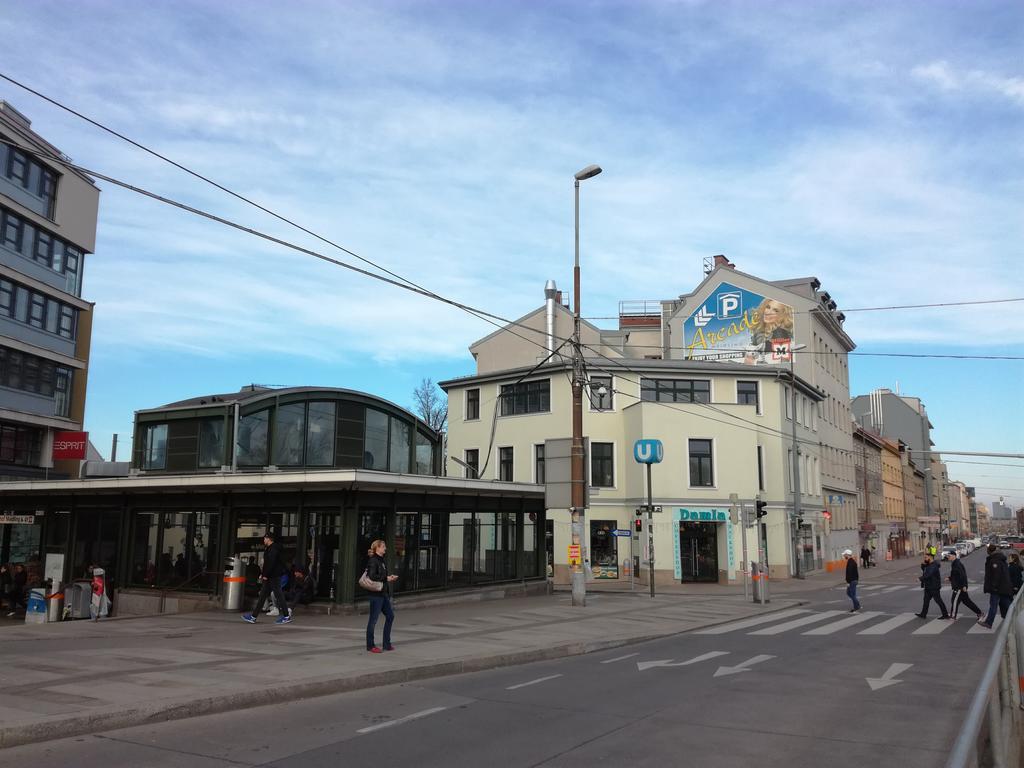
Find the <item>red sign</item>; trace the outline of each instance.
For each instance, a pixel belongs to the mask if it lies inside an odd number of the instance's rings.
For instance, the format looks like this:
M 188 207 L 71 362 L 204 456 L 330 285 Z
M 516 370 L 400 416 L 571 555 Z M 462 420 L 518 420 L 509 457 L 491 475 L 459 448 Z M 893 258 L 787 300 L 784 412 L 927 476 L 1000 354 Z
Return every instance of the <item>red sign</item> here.
M 87 454 L 88 432 L 76 432 L 60 431 L 54 433 L 52 456 L 53 460 L 80 459 L 85 459 Z

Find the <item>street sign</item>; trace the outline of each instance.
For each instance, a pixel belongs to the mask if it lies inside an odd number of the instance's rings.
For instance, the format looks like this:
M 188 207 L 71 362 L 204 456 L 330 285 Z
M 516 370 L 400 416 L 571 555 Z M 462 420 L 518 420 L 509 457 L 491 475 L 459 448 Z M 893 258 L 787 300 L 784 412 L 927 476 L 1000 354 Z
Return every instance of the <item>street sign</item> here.
M 633 533 L 627 529 L 616 529 L 612 532 L 615 537 L 630 537 Z
M 568 545 L 568 560 L 570 566 L 576 566 L 581 564 L 581 549 L 580 545 Z
M 646 464 L 654 464 L 659 463 L 663 460 L 664 452 L 663 445 L 660 440 L 652 439 L 640 439 L 635 442 L 634 447 L 634 458 L 637 463 Z
M 23 515 L 7 513 L 0 514 L 0 525 L 31 525 L 35 523 L 35 516 L 31 514 Z

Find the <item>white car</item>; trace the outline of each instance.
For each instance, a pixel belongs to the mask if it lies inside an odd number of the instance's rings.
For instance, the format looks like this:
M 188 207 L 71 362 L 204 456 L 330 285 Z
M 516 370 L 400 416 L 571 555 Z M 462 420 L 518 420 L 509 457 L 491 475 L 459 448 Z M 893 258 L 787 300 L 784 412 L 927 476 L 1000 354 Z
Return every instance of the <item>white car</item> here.
M 942 548 L 941 553 L 941 561 L 957 559 L 956 558 L 958 554 L 958 550 L 956 546 L 950 545 Z
M 963 556 L 969 555 L 970 551 L 966 542 L 957 542 L 954 546 L 960 555 Z

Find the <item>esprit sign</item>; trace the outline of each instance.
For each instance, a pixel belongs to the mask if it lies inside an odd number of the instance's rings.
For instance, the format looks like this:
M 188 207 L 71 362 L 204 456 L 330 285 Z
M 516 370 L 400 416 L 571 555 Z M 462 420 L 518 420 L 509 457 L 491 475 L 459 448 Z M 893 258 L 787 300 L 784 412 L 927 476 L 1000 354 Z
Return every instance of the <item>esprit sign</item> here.
M 640 439 L 635 442 L 634 447 L 634 457 L 636 462 L 643 464 L 661 463 L 664 453 L 663 445 L 660 440 L 650 439 Z
M 54 433 L 52 456 L 53 460 L 85 459 L 88 436 L 88 432 L 71 432 L 63 431 Z

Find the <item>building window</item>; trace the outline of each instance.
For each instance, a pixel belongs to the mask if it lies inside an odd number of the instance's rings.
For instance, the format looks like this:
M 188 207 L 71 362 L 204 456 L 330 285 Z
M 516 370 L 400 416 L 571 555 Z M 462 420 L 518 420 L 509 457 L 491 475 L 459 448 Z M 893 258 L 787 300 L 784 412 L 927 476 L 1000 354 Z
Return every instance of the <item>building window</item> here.
M 54 412 L 56 416 L 68 417 L 70 410 L 70 397 L 71 385 L 73 378 L 73 370 L 62 366 L 56 366 L 54 370 Z
M 514 449 L 511 447 L 501 447 L 499 450 L 499 480 L 509 482 L 513 481 L 514 465 Z
M 237 447 L 237 462 L 239 466 L 267 466 L 268 451 L 269 409 L 265 409 L 260 411 L 240 417 L 238 422 Z
M 389 417 L 384 413 L 375 409 L 367 408 L 366 413 L 364 445 L 364 457 L 363 468 L 381 471 L 387 471 L 388 467 L 387 453 L 388 449 L 388 429 Z
M 757 455 L 758 489 L 761 491 L 765 490 L 764 459 L 764 451 L 763 446 L 759 445 L 756 447 Z
M 8 179 L 27 189 L 29 185 L 29 160 L 25 153 L 8 144 L 8 160 L 5 174 Z
M 76 313 L 74 309 L 68 305 L 64 304 L 59 304 L 59 316 L 57 334 L 68 339 L 73 339 L 75 334 L 75 325 Z
M 466 420 L 475 420 L 480 418 L 480 392 L 479 388 L 466 389 Z
M 154 469 L 162 469 L 166 468 L 168 424 L 158 424 L 156 425 L 149 425 L 144 428 L 143 455 L 143 469 L 149 470 Z
M 56 176 L 53 172 L 41 167 L 38 190 L 38 196 L 46 202 L 47 206 L 47 218 L 53 218 L 53 212 L 55 199 L 56 181 Z
M 500 410 L 501 416 L 517 415 L 550 411 L 550 380 L 544 380 L 525 382 L 501 386 L 500 391 L 501 406 Z
M 614 443 L 598 443 L 592 442 L 590 446 L 591 452 L 591 487 L 614 487 Z
M 464 462 L 466 466 L 464 469 L 465 477 L 469 479 L 477 479 L 479 475 L 479 449 L 466 449 L 464 452 Z
M 689 461 L 689 486 L 694 487 L 714 487 L 712 456 L 712 441 L 707 439 L 690 439 L 688 443 Z
M 0 279 L 0 315 L 6 316 L 10 317 L 14 315 L 14 284 L 7 280 Z
M 589 388 L 590 404 L 592 410 L 601 411 L 613 410 L 613 380 L 611 376 L 591 376 Z
M 416 441 L 415 450 L 415 468 L 416 474 L 423 475 L 430 475 L 434 474 L 433 449 L 433 445 L 430 439 L 426 435 L 421 432 L 417 431 L 415 437 Z
M 538 444 L 534 446 L 534 482 L 541 485 L 545 484 L 545 444 Z
M 35 235 L 35 240 L 33 256 L 35 260 L 43 264 L 49 268 L 52 268 L 53 260 L 53 238 L 43 230 L 37 229 Z
M 38 428 L 2 423 L 0 427 L 0 463 L 24 466 L 38 466 L 40 462 L 43 430 Z
M 389 471 L 397 473 L 409 473 L 410 467 L 410 456 L 412 440 L 412 429 L 411 424 L 391 416 L 390 451 Z
M 755 381 L 737 381 L 737 403 L 742 404 L 755 406 L 755 413 L 760 414 L 758 383 Z
M 641 378 L 641 401 L 647 401 L 677 403 L 710 403 L 710 380 L 670 379 L 655 379 Z
M 224 436 L 224 422 L 222 418 L 202 420 L 199 425 L 199 443 L 198 468 L 220 468 L 224 462 L 225 445 Z
M 306 448 L 305 465 L 310 466 L 334 466 L 334 453 L 336 418 L 336 402 L 309 402 L 306 429 Z
M 277 406 L 274 421 L 272 463 L 278 466 L 297 466 L 303 464 L 303 445 L 305 433 L 305 403 L 300 402 Z
M 46 322 L 46 298 L 41 294 L 32 291 L 29 296 L 29 311 L 27 320 L 27 324 L 35 328 L 44 329 Z
M 0 225 L 0 244 L 19 252 L 21 252 L 23 232 L 23 224 L 20 218 L 10 213 L 4 211 Z

